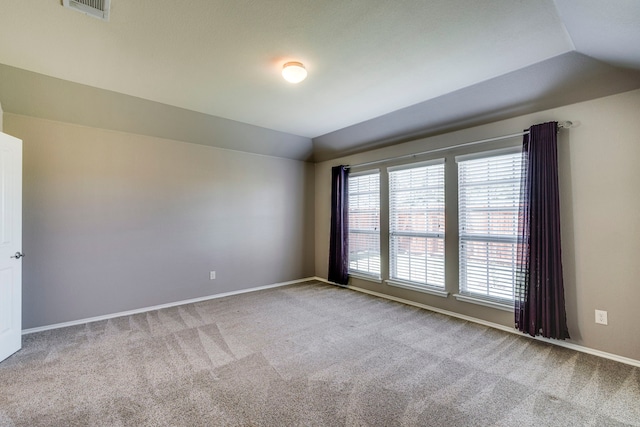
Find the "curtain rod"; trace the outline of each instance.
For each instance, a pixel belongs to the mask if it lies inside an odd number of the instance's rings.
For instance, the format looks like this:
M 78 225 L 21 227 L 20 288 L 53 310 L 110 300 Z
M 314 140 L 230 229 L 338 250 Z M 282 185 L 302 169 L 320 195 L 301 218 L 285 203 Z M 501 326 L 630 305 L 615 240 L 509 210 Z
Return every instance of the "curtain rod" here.
M 525 135 L 531 133 L 527 130 L 522 132 L 506 135 L 480 140 L 463 143 L 451 146 L 443 147 L 417 153 L 393 157 L 369 162 L 345 166 L 348 168 L 362 167 L 408 158 L 416 157 L 427 154 L 468 146 L 502 140 Z M 558 123 L 558 129 L 564 129 L 572 127 L 573 123 L 570 121 L 566 121 Z

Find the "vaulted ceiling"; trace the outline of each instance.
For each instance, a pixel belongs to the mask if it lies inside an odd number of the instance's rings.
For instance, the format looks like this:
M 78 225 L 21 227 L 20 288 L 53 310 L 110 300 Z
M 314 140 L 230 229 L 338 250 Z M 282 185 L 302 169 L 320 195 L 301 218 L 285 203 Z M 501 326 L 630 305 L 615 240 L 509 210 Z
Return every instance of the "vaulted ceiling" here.
M 193 112 L 192 121 L 209 122 L 211 128 L 252 126 L 269 130 L 268 144 L 279 144 L 283 157 L 324 159 L 417 136 L 425 136 L 640 87 L 640 0 L 496 0 L 480 2 L 472 0 L 355 0 L 333 1 L 303 0 L 135 0 L 112 0 L 109 23 L 63 8 L 59 0 L 3 0 L 0 6 L 0 64 L 12 67 L 0 71 L 0 100 L 7 111 L 23 113 L 40 108 L 16 101 L 7 79 L 16 69 L 140 100 L 138 109 L 156 102 L 183 112 Z M 279 74 L 283 63 L 290 60 L 303 61 L 310 76 L 297 86 L 286 83 Z M 33 91 L 34 82 L 54 82 L 30 75 L 21 81 Z M 249 147 L 239 142 L 239 149 L 274 154 Z M 117 116 L 118 100 L 112 101 L 113 117 Z M 197 143 L 208 143 L 204 131 Z M 150 115 L 132 108 L 131 114 Z M 310 149 L 293 147 L 308 144 Z

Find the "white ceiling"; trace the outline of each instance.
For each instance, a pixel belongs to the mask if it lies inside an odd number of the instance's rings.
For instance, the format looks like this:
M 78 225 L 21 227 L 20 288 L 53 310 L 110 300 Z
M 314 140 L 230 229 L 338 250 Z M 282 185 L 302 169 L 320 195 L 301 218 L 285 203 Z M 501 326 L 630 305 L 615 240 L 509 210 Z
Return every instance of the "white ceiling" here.
M 110 21 L 106 23 L 62 7 L 60 0 L 2 0 L 0 7 L 0 63 L 49 76 L 304 137 L 314 138 L 511 73 L 573 51 L 619 66 L 640 70 L 640 0 L 494 0 L 490 1 L 464 0 L 267 0 L 112 0 Z M 304 62 L 310 76 L 297 86 L 286 83 L 280 76 L 281 65 L 290 59 Z

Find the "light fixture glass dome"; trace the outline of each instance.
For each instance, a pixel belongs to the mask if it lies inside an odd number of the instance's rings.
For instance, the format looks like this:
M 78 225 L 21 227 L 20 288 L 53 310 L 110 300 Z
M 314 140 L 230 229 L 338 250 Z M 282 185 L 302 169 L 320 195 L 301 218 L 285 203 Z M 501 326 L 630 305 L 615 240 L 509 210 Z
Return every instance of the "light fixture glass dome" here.
M 283 67 L 282 74 L 284 79 L 291 83 L 298 83 L 304 80 L 307 76 L 307 72 L 303 64 L 299 62 L 286 62 Z

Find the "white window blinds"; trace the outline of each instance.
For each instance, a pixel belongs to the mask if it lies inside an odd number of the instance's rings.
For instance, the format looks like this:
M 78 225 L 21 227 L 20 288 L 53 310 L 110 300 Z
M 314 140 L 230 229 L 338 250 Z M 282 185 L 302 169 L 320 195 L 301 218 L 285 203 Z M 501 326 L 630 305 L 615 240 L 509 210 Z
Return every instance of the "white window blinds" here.
M 518 233 L 518 216 L 522 162 L 522 154 L 509 149 L 509 154 L 499 153 L 479 158 L 472 156 L 461 156 L 455 159 L 458 163 L 459 229 L 459 251 L 460 293 L 491 299 L 506 300 L 513 300 L 517 257 Z
M 356 273 L 380 278 L 380 172 L 376 171 L 350 175 L 348 182 L 349 245 L 349 273 Z
M 444 159 L 407 167 L 389 168 L 390 252 L 390 279 L 444 288 L 444 235 L 445 231 L 444 214 Z

